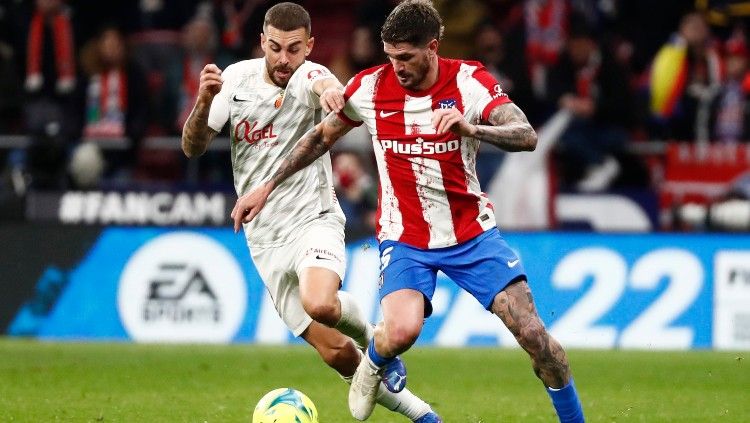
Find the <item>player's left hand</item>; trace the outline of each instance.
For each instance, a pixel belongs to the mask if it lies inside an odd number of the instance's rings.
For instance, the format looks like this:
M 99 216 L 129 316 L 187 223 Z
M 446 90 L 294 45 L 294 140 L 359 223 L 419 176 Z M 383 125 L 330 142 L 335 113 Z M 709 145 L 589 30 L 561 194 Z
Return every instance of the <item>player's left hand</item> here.
M 239 232 L 242 223 L 250 223 L 254 218 L 263 208 L 273 188 L 271 183 L 266 183 L 247 194 L 244 195 L 238 199 L 230 215 L 233 220 L 235 233 Z
M 460 111 L 455 108 L 451 108 L 447 109 L 438 109 L 433 111 L 432 120 L 432 124 L 435 129 L 437 134 L 442 134 L 450 131 L 461 136 L 472 136 L 476 131 L 476 127 L 468 122 Z
M 344 108 L 345 102 L 343 91 L 341 87 L 334 86 L 326 88 L 321 94 L 320 97 L 320 102 L 321 106 L 326 114 L 331 112 L 338 113 Z

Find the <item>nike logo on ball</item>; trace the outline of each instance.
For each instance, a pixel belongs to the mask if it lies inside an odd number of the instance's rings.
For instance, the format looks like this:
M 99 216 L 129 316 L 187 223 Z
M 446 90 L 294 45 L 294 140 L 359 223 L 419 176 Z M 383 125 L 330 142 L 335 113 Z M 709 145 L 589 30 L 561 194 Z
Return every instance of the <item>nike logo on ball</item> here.
M 384 112 L 386 111 L 381 110 L 380 112 L 380 116 L 381 118 L 385 118 L 389 117 L 398 113 L 398 111 Z
M 511 261 L 507 261 L 507 264 L 509 268 L 513 268 L 514 267 L 519 263 L 519 259 L 518 259 Z
M 316 255 L 316 257 L 315 258 L 319 260 L 332 260 L 331 258 L 323 257 L 319 256 L 321 255 Z

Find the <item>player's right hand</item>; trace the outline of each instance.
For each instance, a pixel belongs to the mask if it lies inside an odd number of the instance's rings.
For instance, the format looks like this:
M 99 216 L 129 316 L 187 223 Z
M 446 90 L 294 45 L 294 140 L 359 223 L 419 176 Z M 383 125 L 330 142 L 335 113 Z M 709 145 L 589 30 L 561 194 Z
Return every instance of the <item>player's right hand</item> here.
M 201 70 L 198 97 L 200 100 L 211 101 L 216 94 L 218 94 L 221 89 L 223 82 L 223 78 L 221 75 L 222 71 L 214 64 L 208 64 Z
M 253 220 L 256 215 L 260 212 L 265 205 L 268 197 L 273 190 L 273 186 L 269 181 L 249 193 L 244 195 L 238 199 L 231 213 L 231 217 L 234 223 L 234 229 L 235 233 L 239 232 L 242 223 L 248 223 Z

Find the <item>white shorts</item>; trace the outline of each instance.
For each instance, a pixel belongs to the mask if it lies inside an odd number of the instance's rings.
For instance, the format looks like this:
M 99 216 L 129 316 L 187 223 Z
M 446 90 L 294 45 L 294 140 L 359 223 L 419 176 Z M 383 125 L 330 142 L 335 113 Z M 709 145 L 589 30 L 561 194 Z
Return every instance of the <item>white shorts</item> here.
M 343 225 L 337 222 L 317 220 L 305 229 L 301 230 L 291 242 L 281 246 L 268 248 L 250 247 L 251 257 L 272 299 L 278 313 L 289 329 L 295 336 L 299 336 L 311 323 L 312 319 L 303 309 L 299 288 L 299 274 L 304 268 L 315 267 L 326 268 L 336 273 L 342 281 L 345 275 L 345 264 L 346 256 Z

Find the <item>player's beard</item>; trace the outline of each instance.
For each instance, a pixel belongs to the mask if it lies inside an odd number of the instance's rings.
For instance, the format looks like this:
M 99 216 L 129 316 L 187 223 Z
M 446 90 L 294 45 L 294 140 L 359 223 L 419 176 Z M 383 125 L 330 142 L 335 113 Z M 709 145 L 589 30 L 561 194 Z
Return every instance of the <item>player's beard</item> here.
M 272 66 L 266 59 L 266 65 L 267 73 L 272 82 L 276 85 L 282 88 L 286 87 L 291 77 L 297 69 L 289 65 L 284 65 Z M 281 79 L 276 76 L 276 71 L 285 71 L 288 75 L 283 79 Z
M 425 56 L 423 61 L 419 64 L 418 64 L 416 69 L 412 72 L 408 72 L 404 71 L 398 73 L 398 76 L 407 78 L 402 82 L 401 78 L 397 78 L 400 84 L 405 88 L 412 90 L 417 90 L 420 85 L 425 79 L 428 73 L 430 66 L 430 60 L 428 56 Z

